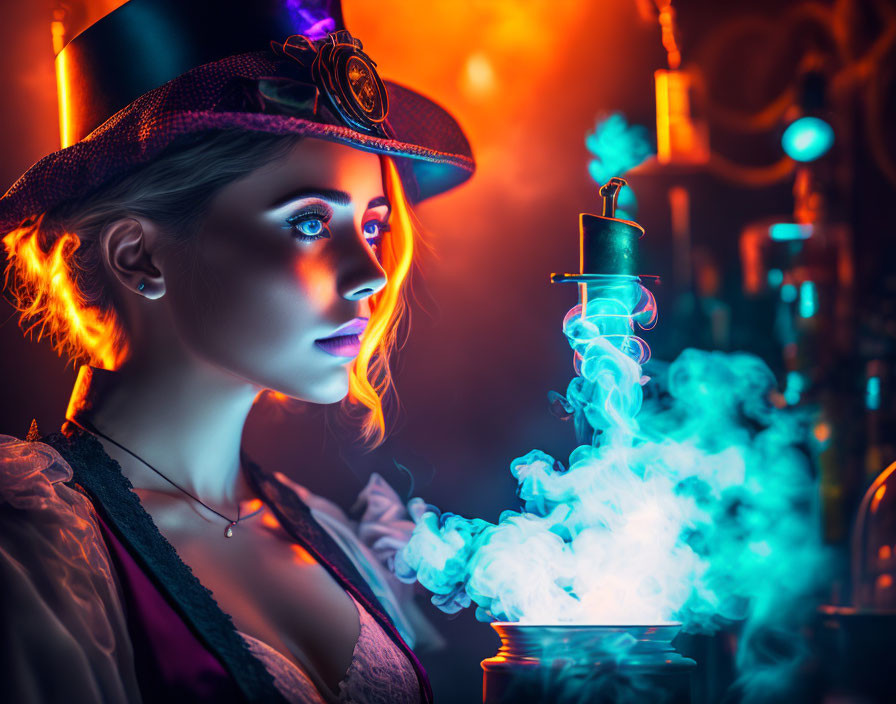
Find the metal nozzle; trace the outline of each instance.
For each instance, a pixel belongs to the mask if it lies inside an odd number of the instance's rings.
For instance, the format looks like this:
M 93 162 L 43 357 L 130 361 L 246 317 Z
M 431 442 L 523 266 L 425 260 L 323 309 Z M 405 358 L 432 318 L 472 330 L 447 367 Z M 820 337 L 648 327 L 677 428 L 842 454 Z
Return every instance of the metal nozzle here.
M 615 218 L 615 214 L 618 196 L 622 187 L 628 184 L 622 177 L 612 177 L 607 183 L 600 188 L 599 193 L 603 200 L 603 206 L 602 217 Z

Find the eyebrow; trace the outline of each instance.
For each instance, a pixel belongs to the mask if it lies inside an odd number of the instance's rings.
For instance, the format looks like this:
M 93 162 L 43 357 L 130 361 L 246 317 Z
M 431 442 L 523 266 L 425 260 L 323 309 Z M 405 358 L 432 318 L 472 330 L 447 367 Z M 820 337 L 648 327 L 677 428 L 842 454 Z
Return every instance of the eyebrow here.
M 351 205 L 352 201 L 351 196 L 345 191 L 333 189 L 311 188 L 303 188 L 291 192 L 270 205 L 268 209 L 273 210 L 297 200 L 313 198 L 327 201 L 342 206 L 346 206 Z M 377 196 L 370 200 L 367 206 L 368 209 L 384 206 L 391 207 L 388 199 L 384 196 Z

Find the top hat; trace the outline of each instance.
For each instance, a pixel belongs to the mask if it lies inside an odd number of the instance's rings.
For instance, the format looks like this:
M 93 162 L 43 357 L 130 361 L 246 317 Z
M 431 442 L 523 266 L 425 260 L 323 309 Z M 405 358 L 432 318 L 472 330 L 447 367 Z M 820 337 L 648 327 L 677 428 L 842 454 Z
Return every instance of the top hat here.
M 601 187 L 600 194 L 603 200 L 602 216 L 585 213 L 580 213 L 580 264 L 578 273 L 552 274 L 551 279 L 552 283 L 576 283 L 583 284 L 603 280 L 608 276 L 639 276 L 638 241 L 646 232 L 638 223 L 616 218 L 616 205 L 619 191 L 628 184 L 621 177 L 614 177 Z
M 0 236 L 34 216 L 79 197 L 149 161 L 181 137 L 213 130 L 236 129 L 274 134 L 296 134 L 339 142 L 394 158 L 410 201 L 415 203 L 458 185 L 471 176 L 475 166 L 470 146 L 460 126 L 446 110 L 413 90 L 381 79 L 360 41 L 346 31 L 339 0 L 130 0 L 74 37 L 56 56 L 64 147 L 36 162 L 0 199 Z

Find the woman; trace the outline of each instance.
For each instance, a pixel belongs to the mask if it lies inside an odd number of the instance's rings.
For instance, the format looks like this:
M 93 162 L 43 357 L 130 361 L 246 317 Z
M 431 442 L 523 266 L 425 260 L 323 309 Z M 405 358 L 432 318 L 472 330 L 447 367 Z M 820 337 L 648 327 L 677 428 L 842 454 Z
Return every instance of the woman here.
M 266 475 L 240 451 L 241 428 L 254 401 L 264 390 L 320 404 L 347 399 L 365 411 L 363 434 L 376 443 L 386 432 L 381 400 L 390 387 L 388 355 L 403 308 L 402 289 L 414 253 L 409 203 L 442 192 L 468 178 L 474 168 L 469 146 L 453 118 L 420 95 L 380 80 L 372 62 L 344 29 L 339 3 L 129 1 L 71 41 L 57 60 L 64 86 L 66 148 L 39 161 L 0 199 L 0 228 L 10 261 L 7 279 L 29 324 L 54 339 L 60 351 L 84 360 L 61 433 L 21 440 L 0 436 L 0 561 L 3 682 L 10 701 L 174 701 L 415 702 L 432 700 L 425 674 L 408 646 L 420 621 L 399 598 L 382 563 L 409 524 L 393 493 L 376 476 L 362 494 L 368 506 L 357 536 L 339 509 L 279 475 Z

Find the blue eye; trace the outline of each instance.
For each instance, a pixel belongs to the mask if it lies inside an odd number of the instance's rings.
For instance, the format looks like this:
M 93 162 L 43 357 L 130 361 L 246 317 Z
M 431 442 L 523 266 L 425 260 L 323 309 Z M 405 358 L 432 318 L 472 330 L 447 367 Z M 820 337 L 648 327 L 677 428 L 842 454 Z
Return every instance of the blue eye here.
M 323 223 L 320 219 L 315 218 L 313 219 L 305 220 L 297 225 L 297 229 L 302 233 L 309 236 L 315 236 L 320 234 L 324 228 Z
M 382 221 L 376 220 L 371 220 L 364 224 L 362 229 L 365 237 L 373 245 L 377 244 L 382 237 L 384 233 L 388 232 L 390 228 L 388 224 Z
M 295 238 L 304 241 L 312 241 L 330 237 L 327 226 L 331 213 L 324 213 L 316 209 L 307 209 L 288 218 L 286 227 L 292 231 Z

